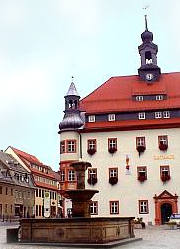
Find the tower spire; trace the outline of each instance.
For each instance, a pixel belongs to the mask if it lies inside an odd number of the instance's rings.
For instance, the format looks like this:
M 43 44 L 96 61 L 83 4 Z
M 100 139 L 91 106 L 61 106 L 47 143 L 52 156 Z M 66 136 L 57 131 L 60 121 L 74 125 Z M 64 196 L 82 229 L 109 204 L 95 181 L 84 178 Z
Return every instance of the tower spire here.
M 145 31 L 148 31 L 147 19 L 147 15 L 145 15 Z
M 148 30 L 147 16 L 146 14 L 144 15 L 145 19 L 145 31 L 141 34 L 142 42 L 142 43 L 138 48 L 141 59 L 141 66 L 138 70 L 139 75 L 141 79 L 150 82 L 148 83 L 152 82 L 157 81 L 161 73 L 161 71 L 159 67 L 157 65 L 157 57 L 158 47 L 157 45 L 153 43 L 153 33 Z

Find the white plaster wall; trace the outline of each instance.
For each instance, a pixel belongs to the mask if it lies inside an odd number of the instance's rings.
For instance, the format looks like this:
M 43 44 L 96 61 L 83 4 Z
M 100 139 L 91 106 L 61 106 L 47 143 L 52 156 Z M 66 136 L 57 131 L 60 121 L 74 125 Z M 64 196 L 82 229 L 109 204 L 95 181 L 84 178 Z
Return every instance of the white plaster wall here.
M 60 134 L 60 141 L 67 140 L 75 140 L 77 141 L 76 146 L 76 153 L 66 153 L 60 154 L 60 161 L 61 161 L 78 160 L 79 158 L 79 153 L 80 153 L 79 149 L 80 145 L 79 144 L 80 142 L 79 135 L 80 137 L 79 133 L 78 133 L 74 131 L 65 131 Z
M 98 183 L 93 186 L 88 184 L 86 180 L 86 188 L 99 189 L 99 194 L 94 195 L 93 200 L 98 200 L 98 216 L 110 216 L 109 207 L 109 200 L 119 200 L 120 206 L 120 212 L 118 216 L 129 216 L 142 217 L 145 222 L 150 221 L 154 223 L 155 213 L 154 194 L 159 195 L 165 190 L 174 195 L 175 193 L 179 196 L 178 201 L 179 213 L 180 211 L 180 141 L 180 129 L 176 128 L 171 129 L 160 129 L 148 130 L 126 131 L 107 132 L 95 133 L 82 133 L 82 148 L 83 160 L 91 162 L 93 168 L 97 168 Z M 164 184 L 163 183 L 160 178 L 160 166 L 169 164 L 170 170 L 171 180 Z M 139 156 L 136 147 L 136 137 L 145 135 L 146 141 L 146 151 Z M 108 182 L 109 176 L 109 167 L 118 167 L 118 183 L 112 187 Z M 158 147 L 158 135 L 168 135 L 168 148 L 167 152 L 160 151 Z M 137 166 L 147 166 L 147 179 L 144 183 L 140 183 L 137 179 Z M 87 139 L 97 139 L 97 152 L 91 157 L 87 152 Z M 112 155 L 108 151 L 108 138 L 117 138 L 117 143 L 118 151 Z M 138 200 L 148 200 L 149 206 L 149 214 L 139 214 L 139 207 Z M 155 160 L 153 156 L 159 156 L 161 155 L 165 156 L 169 155 L 173 155 L 174 159 L 169 159 Z M 126 175 L 126 155 L 128 155 L 130 159 L 129 163 L 131 175 Z
M 28 172 L 32 172 L 31 171 L 26 165 L 16 154 L 11 147 L 9 147 L 4 151 L 7 153 L 13 156 Z

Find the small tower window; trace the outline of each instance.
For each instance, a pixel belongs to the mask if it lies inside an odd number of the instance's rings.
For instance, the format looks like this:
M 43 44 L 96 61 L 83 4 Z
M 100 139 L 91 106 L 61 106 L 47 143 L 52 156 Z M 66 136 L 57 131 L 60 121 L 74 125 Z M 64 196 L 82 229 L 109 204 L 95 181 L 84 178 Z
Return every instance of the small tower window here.
M 73 101 L 71 100 L 69 100 L 69 109 L 72 109 L 73 107 Z
M 73 109 L 77 109 L 78 104 L 77 106 L 77 100 L 75 100 L 74 103 L 73 107 L 75 108 Z
M 146 64 L 152 64 L 152 56 L 150 51 L 146 51 L 145 54 L 145 58 Z

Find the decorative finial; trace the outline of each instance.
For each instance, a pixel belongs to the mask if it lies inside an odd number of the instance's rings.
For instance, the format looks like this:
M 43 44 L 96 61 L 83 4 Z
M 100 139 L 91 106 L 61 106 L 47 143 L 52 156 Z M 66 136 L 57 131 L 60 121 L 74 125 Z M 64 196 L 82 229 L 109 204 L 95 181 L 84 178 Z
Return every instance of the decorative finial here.
M 147 14 L 144 15 L 145 19 L 145 31 L 148 31 L 147 18 Z M 150 8 L 149 7 L 147 4 L 143 9 L 146 14 L 148 12 L 146 11 Z
M 70 77 L 72 78 L 72 83 L 74 80 L 74 76 Z
M 145 30 L 148 31 L 147 20 L 147 15 L 145 15 Z

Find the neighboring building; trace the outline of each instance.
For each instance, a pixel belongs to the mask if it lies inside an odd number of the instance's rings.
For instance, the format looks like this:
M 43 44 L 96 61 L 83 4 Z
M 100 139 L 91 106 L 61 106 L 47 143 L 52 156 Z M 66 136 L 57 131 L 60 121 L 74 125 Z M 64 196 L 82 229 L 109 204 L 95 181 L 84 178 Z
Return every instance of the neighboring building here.
M 166 222 L 171 213 L 175 213 L 180 212 L 180 169 L 179 165 L 180 161 L 180 145 L 179 141 L 180 135 L 180 73 L 162 73 L 157 64 L 157 57 L 158 47 L 153 42 L 153 35 L 147 28 L 146 22 L 146 29 L 141 35 L 142 43 L 138 48 L 141 60 L 141 66 L 138 70 L 138 75 L 112 77 L 86 97 L 79 102 L 80 97 L 76 90 L 74 83 L 71 83 L 69 90 L 65 98 L 65 114 L 63 120 L 59 125 L 60 131 L 60 149 L 61 157 L 60 161 L 61 183 L 62 189 L 72 188 L 76 188 L 76 179 L 75 172 L 69 166 L 70 162 L 81 159 L 81 160 L 90 162 L 92 166 L 87 173 L 87 188 L 99 189 L 99 193 L 94 196 L 90 208 L 91 214 L 99 216 L 129 216 L 142 217 L 145 222 L 159 225 Z
M 61 211 L 58 201 L 60 200 L 59 185 L 59 180 L 57 179 L 57 175 L 49 166 L 45 165 L 41 162 L 34 156 L 10 146 L 9 146 L 6 151 L 6 152 L 10 154 L 22 165 L 32 173 L 35 187 L 36 187 L 35 196 L 35 208 L 34 213 L 36 218 L 49 217 L 56 217 L 60 215 Z
M 0 151 L 0 218 L 9 220 L 12 219 L 16 219 L 22 217 L 33 217 L 33 209 L 35 201 L 34 198 L 35 189 L 33 183 L 32 176 L 13 156 L 6 153 Z

